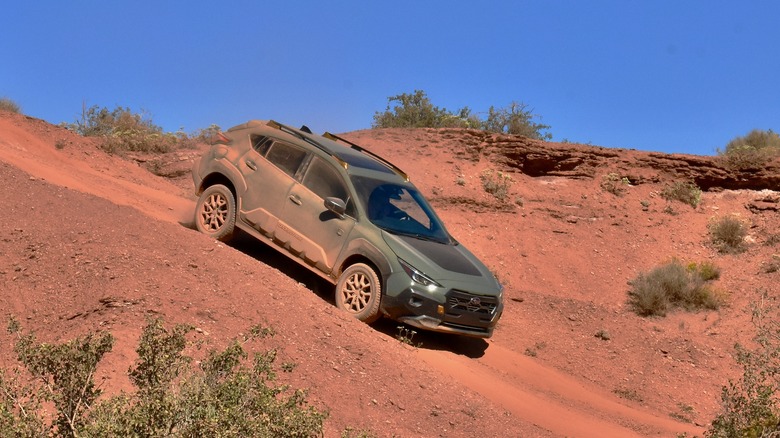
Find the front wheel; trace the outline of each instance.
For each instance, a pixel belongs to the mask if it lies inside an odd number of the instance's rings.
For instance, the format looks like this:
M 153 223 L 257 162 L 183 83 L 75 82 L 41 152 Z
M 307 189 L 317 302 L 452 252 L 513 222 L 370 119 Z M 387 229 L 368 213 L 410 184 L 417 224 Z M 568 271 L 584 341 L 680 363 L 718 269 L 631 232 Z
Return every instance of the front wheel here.
M 351 314 L 362 322 L 371 323 L 380 318 L 379 310 L 381 298 L 381 284 L 375 270 L 363 263 L 355 263 L 342 272 L 336 287 L 335 300 L 337 307 Z
M 195 221 L 197 229 L 201 232 L 221 241 L 226 242 L 230 240 L 233 236 L 236 217 L 236 204 L 235 199 L 230 189 L 220 183 L 209 187 L 203 191 L 196 204 L 195 213 Z

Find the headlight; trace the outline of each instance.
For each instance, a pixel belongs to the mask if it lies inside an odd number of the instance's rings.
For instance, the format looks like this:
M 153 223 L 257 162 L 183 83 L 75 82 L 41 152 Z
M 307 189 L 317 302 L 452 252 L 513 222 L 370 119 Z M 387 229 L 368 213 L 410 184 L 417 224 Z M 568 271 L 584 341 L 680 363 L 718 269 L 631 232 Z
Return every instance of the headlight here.
M 399 262 L 402 267 L 409 277 L 415 282 L 423 286 L 428 287 L 434 286 L 437 287 L 442 287 L 440 284 L 428 276 L 418 270 L 403 260 L 399 258 Z

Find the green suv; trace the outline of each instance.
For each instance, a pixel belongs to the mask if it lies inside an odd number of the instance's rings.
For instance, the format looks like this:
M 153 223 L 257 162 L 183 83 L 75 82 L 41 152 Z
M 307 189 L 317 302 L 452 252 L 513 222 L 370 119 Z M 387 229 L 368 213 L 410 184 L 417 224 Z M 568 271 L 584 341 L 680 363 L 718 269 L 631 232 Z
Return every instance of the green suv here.
M 386 160 L 349 141 L 332 134 L 315 135 L 305 126 L 297 129 L 274 122 L 251 121 L 219 134 L 216 142 L 194 165 L 192 175 L 199 197 L 195 209 L 195 222 L 198 230 L 216 239 L 228 242 L 236 228 L 276 249 L 336 286 L 335 305 L 362 321 L 370 323 L 383 316 L 418 328 L 484 338 L 490 337 L 503 311 L 502 287 L 487 267 L 462 245 L 451 237 L 431 207 L 403 171 Z

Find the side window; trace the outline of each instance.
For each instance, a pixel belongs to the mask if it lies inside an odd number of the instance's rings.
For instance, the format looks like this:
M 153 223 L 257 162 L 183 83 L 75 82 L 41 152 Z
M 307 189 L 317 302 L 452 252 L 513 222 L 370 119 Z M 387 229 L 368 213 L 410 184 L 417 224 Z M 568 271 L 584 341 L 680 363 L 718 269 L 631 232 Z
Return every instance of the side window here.
M 253 134 L 251 138 L 252 147 L 261 155 L 265 155 L 273 140 L 265 136 Z
M 265 157 L 271 162 L 290 176 L 293 177 L 306 157 L 306 153 L 307 152 L 292 145 L 276 141 L 274 141 L 269 146 Z
M 303 179 L 302 184 L 323 199 L 330 197 L 335 197 L 347 202 L 347 209 L 346 213 L 354 217 L 354 204 L 349 197 L 345 184 L 337 171 L 329 164 L 320 158 L 315 156 L 312 160 Z

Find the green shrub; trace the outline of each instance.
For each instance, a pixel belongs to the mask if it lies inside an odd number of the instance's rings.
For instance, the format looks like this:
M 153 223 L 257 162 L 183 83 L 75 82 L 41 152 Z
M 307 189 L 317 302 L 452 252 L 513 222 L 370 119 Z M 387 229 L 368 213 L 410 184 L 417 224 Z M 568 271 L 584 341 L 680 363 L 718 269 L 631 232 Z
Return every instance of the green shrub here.
M 16 430 L 32 430 L 47 431 L 44 436 L 56 431 L 56 436 L 69 437 L 79 436 L 84 429 L 85 421 L 89 409 L 96 401 L 101 392 L 95 385 L 93 378 L 97 366 L 104 354 L 111 350 L 113 343 L 113 337 L 107 333 L 89 335 L 58 345 L 38 343 L 34 335 L 30 334 L 19 336 L 15 349 L 18 359 L 25 367 L 36 384 L 25 387 L 17 386 L 19 382 L 19 374 L 10 380 L 3 380 L 0 395 L 0 404 L 5 406 L 0 425 L 0 436 L 10 436 L 8 432 Z M 50 423 L 41 407 L 46 403 L 51 403 L 56 413 Z M 12 320 L 8 331 L 18 332 L 18 325 Z
M 290 391 L 286 385 L 275 385 L 274 361 L 277 353 L 273 350 L 255 354 L 247 366 L 249 356 L 238 339 L 222 351 L 211 351 L 195 370 L 191 367 L 192 359 L 183 354 L 191 327 L 180 324 L 169 331 L 164 328 L 161 321 L 155 320 L 146 326 L 139 342 L 138 359 L 128 374 L 137 391 L 101 400 L 97 399 L 101 392 L 93 384 L 94 372 L 101 357 L 111 349 L 113 339 L 110 334 L 91 335 L 60 345 L 37 344 L 33 335 L 21 336 L 16 348 L 20 360 L 40 384 L 36 387 L 20 386 L 18 375 L 10 377 L 0 371 L 0 436 L 52 436 L 75 437 L 136 436 L 187 436 L 302 437 L 321 436 L 323 422 L 327 415 L 307 406 L 305 391 Z M 252 328 L 252 335 L 242 342 L 272 334 L 272 331 Z M 51 400 L 57 412 L 52 422 L 42 405 Z
M 611 193 L 616 196 L 621 196 L 626 193 L 626 189 L 630 184 L 628 178 L 619 176 L 619 174 L 611 172 L 603 176 L 601 181 L 600 186 L 604 191 Z
M 754 170 L 763 168 L 771 160 L 775 157 L 780 156 L 780 136 L 770 129 L 766 131 L 762 130 L 754 130 L 742 137 L 737 137 L 729 142 L 723 150 L 718 150 L 719 155 L 727 167 L 737 170 Z
M 736 352 L 735 359 L 742 369 L 742 376 L 737 380 L 729 380 L 728 384 L 721 389 L 721 411 L 712 422 L 705 434 L 706 438 L 759 437 L 767 437 L 776 436 L 780 426 L 780 412 L 778 408 L 778 391 L 780 385 L 780 330 L 776 318 L 770 318 L 768 314 L 770 309 L 754 304 L 752 321 L 756 329 L 756 349 L 750 350 L 737 343 L 735 347 Z M 766 292 L 760 303 L 766 302 Z
M 6 97 L 2 97 L 0 100 L 0 111 L 5 111 L 15 113 L 21 113 L 21 107 L 14 101 Z
M 498 171 L 495 172 L 489 169 L 482 172 L 480 176 L 484 190 L 499 200 L 503 201 L 507 198 L 512 181 L 511 175 Z
M 175 149 L 179 140 L 176 135 L 163 132 L 162 128 L 154 124 L 146 114 L 133 112 L 127 107 L 117 107 L 113 110 L 103 107 L 94 106 L 83 109 L 81 118 L 74 123 L 66 126 L 82 135 L 87 136 L 102 137 L 101 147 L 109 153 L 114 153 L 127 151 L 163 153 Z
M 659 195 L 665 199 L 671 201 L 679 201 L 689 205 L 696 209 L 701 200 L 702 191 L 696 184 L 682 181 L 677 181 L 666 185 Z
M 551 126 L 533 121 L 538 118 L 524 103 L 511 102 L 506 108 L 496 108 L 491 105 L 486 119 L 482 120 L 467 107 L 461 109 L 455 112 L 433 105 L 424 91 L 416 90 L 410 94 L 404 93 L 394 96 L 388 97 L 388 103 L 385 111 L 374 113 L 372 128 L 431 128 L 454 127 L 482 129 L 490 132 L 505 133 L 543 140 L 552 139 L 552 134 L 547 131 Z
M 481 125 L 483 129 L 490 132 L 505 133 L 523 136 L 540 140 L 551 140 L 553 136 L 550 132 L 547 132 L 551 126 L 533 121 L 539 116 L 533 114 L 532 110 L 528 109 L 528 105 L 523 103 L 513 102 L 506 107 L 497 109 L 492 106 L 489 109 L 487 118 Z
M 706 261 L 698 264 L 694 262 L 688 264 L 687 268 L 689 272 L 695 273 L 698 277 L 705 281 L 715 280 L 719 278 L 721 273 L 720 268 L 711 262 Z
M 733 216 L 725 216 L 712 220 L 708 226 L 711 242 L 721 253 L 740 253 L 746 250 L 745 238 L 747 235 L 747 228 L 741 220 Z
M 466 107 L 455 113 L 433 105 L 423 90 L 415 90 L 413 94 L 403 93 L 399 95 L 389 97 L 385 112 L 375 112 L 373 126 L 375 128 L 392 128 L 396 127 L 407 128 L 415 128 L 428 127 L 432 128 L 451 127 L 462 127 L 467 128 L 480 126 L 477 118 L 471 114 L 470 110 Z
M 637 278 L 630 282 L 629 303 L 637 314 L 644 316 L 664 316 L 669 311 L 677 307 L 687 310 L 708 309 L 718 309 L 721 303 L 721 297 L 706 281 L 713 279 L 714 266 L 703 269 L 695 265 L 693 269 L 684 267 L 678 260 L 674 259 L 670 262 L 654 269 L 647 273 L 640 273 Z

